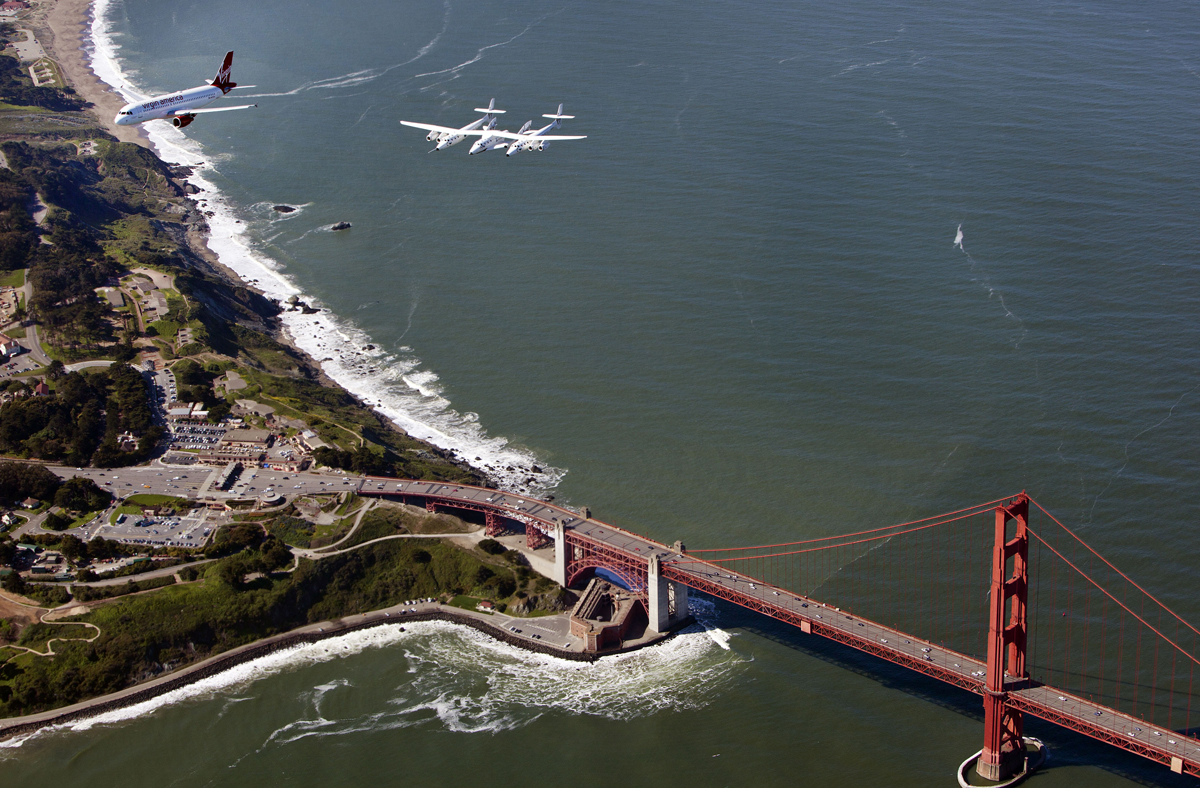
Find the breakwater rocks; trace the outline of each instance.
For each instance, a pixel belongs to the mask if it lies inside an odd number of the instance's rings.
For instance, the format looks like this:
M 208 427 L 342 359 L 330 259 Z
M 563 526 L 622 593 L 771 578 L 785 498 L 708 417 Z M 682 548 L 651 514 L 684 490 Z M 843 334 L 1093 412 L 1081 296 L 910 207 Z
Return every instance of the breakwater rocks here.
M 157 678 L 144 688 L 133 687 L 116 694 L 86 701 L 57 713 L 53 711 L 9 721 L 0 720 L 0 740 L 27 735 L 46 727 L 71 723 L 111 711 L 136 705 L 243 664 L 279 651 L 379 626 L 407 624 L 426 621 L 446 621 L 467 626 L 517 648 L 579 662 L 593 662 L 602 657 L 634 651 L 652 643 L 644 643 L 598 653 L 572 652 L 543 643 L 522 638 L 498 626 L 468 614 L 446 609 L 415 613 L 399 612 L 386 616 L 379 613 L 368 613 L 359 620 L 341 619 L 315 631 L 308 627 L 302 632 L 287 633 L 232 650 L 190 667 L 180 668 L 175 674 Z M 661 642 L 672 635 L 666 635 L 653 643 Z

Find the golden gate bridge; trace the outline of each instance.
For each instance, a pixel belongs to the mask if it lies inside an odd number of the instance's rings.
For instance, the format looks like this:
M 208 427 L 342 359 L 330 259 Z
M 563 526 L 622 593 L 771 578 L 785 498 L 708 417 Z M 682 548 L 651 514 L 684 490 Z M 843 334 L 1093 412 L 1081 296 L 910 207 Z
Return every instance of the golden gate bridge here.
M 554 579 L 566 587 L 601 569 L 613 574 L 644 599 L 651 628 L 664 633 L 686 617 L 688 589 L 722 599 L 982 696 L 984 709 L 983 747 L 960 767 L 959 782 L 965 786 L 967 769 L 993 784 L 1013 784 L 1028 775 L 1046 754 L 1040 742 L 1022 735 L 1024 714 L 1041 718 L 1161 764 L 1176 773 L 1200 776 L 1200 739 L 1191 722 L 1199 661 L 1200 631 L 1106 559 L 1024 492 L 929 518 L 840 535 L 767 545 L 688 550 L 680 543 L 669 546 L 537 498 L 464 485 L 369 478 L 359 487 L 359 494 L 394 497 L 435 510 L 481 512 L 490 536 L 516 527 L 524 529 L 531 549 L 554 543 Z

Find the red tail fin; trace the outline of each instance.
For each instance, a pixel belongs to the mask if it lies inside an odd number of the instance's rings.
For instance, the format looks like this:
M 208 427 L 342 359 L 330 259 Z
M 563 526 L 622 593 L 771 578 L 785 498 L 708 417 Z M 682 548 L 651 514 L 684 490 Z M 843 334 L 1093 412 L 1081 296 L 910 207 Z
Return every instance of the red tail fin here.
M 226 54 L 222 65 L 211 84 L 222 89 L 223 93 L 228 93 L 232 88 L 236 87 L 236 83 L 230 81 L 231 67 L 234 53 L 231 51 Z

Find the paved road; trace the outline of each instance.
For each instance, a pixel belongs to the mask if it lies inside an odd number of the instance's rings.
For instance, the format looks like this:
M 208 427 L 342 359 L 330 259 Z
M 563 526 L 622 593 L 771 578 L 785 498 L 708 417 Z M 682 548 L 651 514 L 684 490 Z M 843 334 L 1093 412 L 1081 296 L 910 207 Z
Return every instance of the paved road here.
M 156 569 L 132 575 L 102 579 L 88 582 L 76 582 L 72 584 L 93 587 L 100 587 L 122 585 L 130 581 L 137 582 L 144 580 L 168 576 L 176 574 L 188 566 L 198 567 L 218 559 L 201 559 L 194 562 Z
M 65 479 L 78 476 L 89 478 L 121 498 L 137 493 L 146 493 L 197 498 L 215 467 L 201 465 L 181 466 L 156 465 L 110 469 L 50 466 L 50 470 Z M 268 489 L 285 496 L 322 493 L 331 494 L 349 490 L 356 491 L 362 482 L 362 477 L 330 473 L 292 473 L 254 469 L 243 470 L 234 491 L 204 491 L 216 500 L 259 497 Z
M 43 350 L 38 333 L 38 328 L 36 324 L 31 322 L 26 329 L 26 337 L 17 341 L 23 346 L 28 349 L 32 358 L 39 364 L 43 366 L 49 365 L 51 361 Z M 26 281 L 23 287 L 24 297 L 27 312 L 32 301 L 33 289 L 27 275 Z
M 65 365 L 65 369 L 69 372 L 79 371 L 84 369 L 93 368 L 107 368 L 112 366 L 115 362 L 111 360 L 95 360 L 89 361 L 79 362 Z

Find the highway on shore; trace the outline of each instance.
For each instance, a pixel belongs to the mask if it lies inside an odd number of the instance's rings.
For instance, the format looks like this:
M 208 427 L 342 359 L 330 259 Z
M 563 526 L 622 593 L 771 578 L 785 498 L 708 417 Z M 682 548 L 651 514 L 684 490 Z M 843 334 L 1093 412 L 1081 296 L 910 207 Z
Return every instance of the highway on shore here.
M 155 465 L 107 469 L 48 466 L 51 471 L 64 478 L 79 477 L 89 478 L 98 485 L 122 498 L 138 493 L 167 495 L 184 498 L 208 498 L 219 500 L 254 498 L 270 492 L 288 497 L 300 494 L 333 494 L 348 490 L 356 492 L 365 478 L 337 472 L 322 473 L 274 471 L 250 468 L 243 470 L 232 490 L 218 490 L 208 483 L 211 476 L 220 474 L 222 468 L 201 465 L 173 466 Z

